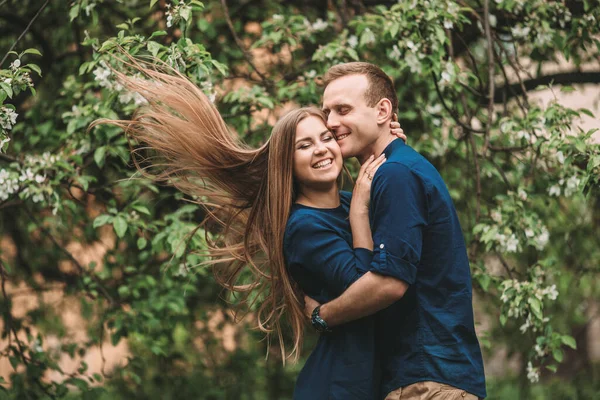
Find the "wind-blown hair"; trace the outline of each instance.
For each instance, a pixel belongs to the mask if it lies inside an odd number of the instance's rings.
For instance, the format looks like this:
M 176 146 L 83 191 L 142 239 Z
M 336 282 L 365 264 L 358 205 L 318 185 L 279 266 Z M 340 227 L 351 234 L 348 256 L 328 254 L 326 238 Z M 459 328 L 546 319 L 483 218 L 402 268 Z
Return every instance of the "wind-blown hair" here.
M 283 360 L 291 356 L 296 360 L 299 356 L 305 324 L 303 309 L 303 298 L 286 270 L 283 249 L 284 232 L 291 208 L 296 196 L 293 172 L 293 159 L 296 128 L 299 122 L 313 115 L 325 121 L 323 112 L 316 108 L 301 108 L 289 112 L 275 124 L 270 139 L 259 149 L 249 147 L 232 134 L 216 108 L 202 91 L 182 74 L 170 67 L 145 64 L 128 56 L 129 62 L 122 62 L 143 75 L 143 80 L 113 69 L 119 81 L 126 89 L 139 93 L 148 101 L 136 111 L 130 120 L 96 120 L 90 126 L 89 130 L 100 124 L 111 124 L 121 127 L 127 136 L 146 146 L 132 150 L 135 166 L 142 174 L 171 185 L 193 198 L 207 210 L 207 221 L 221 225 L 216 241 L 209 241 L 209 257 L 205 264 L 211 264 L 218 282 L 227 289 L 241 296 L 241 303 L 251 308 L 257 300 L 257 326 L 269 335 L 275 333 L 279 339 Z M 288 355 L 282 333 L 282 319 L 285 315 L 293 338 L 291 350 Z M 142 163 L 136 159 L 140 151 L 149 149 L 156 152 L 159 157 L 145 158 Z M 158 167 L 160 172 L 147 172 Z

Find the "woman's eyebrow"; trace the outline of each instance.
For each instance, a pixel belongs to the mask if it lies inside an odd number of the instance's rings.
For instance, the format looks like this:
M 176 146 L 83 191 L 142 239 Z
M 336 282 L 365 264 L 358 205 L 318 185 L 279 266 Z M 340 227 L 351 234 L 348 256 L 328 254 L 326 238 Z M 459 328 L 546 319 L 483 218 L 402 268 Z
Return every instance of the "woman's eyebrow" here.
M 312 139 L 312 137 L 304 137 L 297 140 L 296 139 L 296 144 L 303 141 L 311 141 Z M 320 133 L 319 132 L 319 137 L 323 136 L 324 135 L 330 133 L 330 132 L 328 129 L 324 131 Z

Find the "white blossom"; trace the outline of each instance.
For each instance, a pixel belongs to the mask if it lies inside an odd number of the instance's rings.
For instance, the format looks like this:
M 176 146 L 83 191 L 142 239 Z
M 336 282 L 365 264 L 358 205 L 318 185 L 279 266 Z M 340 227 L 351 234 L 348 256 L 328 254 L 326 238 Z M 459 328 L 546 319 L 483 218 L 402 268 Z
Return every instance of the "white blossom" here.
M 10 66 L 11 69 L 16 69 L 20 67 L 21 66 L 21 62 L 20 59 L 17 59 L 11 63 Z
M 390 58 L 396 60 L 397 60 L 401 59 L 402 55 L 402 54 L 398 46 L 397 45 L 393 45 L 392 51 L 390 53 Z
M 523 27 L 517 26 L 511 28 L 511 32 L 514 38 L 523 38 L 528 36 L 530 31 L 530 27 Z
M 284 17 L 282 15 L 278 14 L 273 14 L 272 19 L 276 22 L 280 22 L 284 20 Z
M 552 196 L 556 196 L 556 197 L 560 196 L 561 192 L 561 189 L 559 185 L 553 185 L 549 190 L 549 195 Z
M 43 352 L 43 349 L 39 340 L 40 339 L 36 339 L 32 342 L 32 346 L 31 346 L 33 351 L 38 353 Z
M 535 383 L 539 381 L 539 373 L 538 368 L 533 367 L 531 362 L 528 362 L 527 367 L 527 378 L 528 378 L 530 382 Z
M 518 196 L 522 201 L 526 201 L 528 197 L 527 193 L 524 189 L 520 188 L 519 188 L 518 192 Z
M 95 76 L 95 81 L 97 81 L 100 86 L 110 88 L 112 87 L 112 85 L 108 78 L 111 74 L 111 73 L 110 69 L 101 67 L 97 67 L 93 72 Z
M 556 157 L 558 161 L 560 164 L 564 164 L 565 160 L 565 157 L 562 151 L 560 151 L 556 153 Z
M 497 210 L 493 210 L 491 213 L 491 217 L 495 222 L 500 223 L 502 222 L 502 216 L 501 212 Z
M 374 43 L 376 42 L 376 38 L 373 32 L 368 28 L 366 28 L 363 33 L 361 38 L 361 42 L 364 44 L 369 44 Z
M 508 239 L 506 242 L 506 251 L 509 252 L 515 252 L 518 250 L 519 242 L 515 234 L 512 234 Z
M 541 233 L 536 239 L 535 242 L 535 246 L 538 250 L 542 250 L 547 244 L 549 240 L 549 234 L 548 229 L 544 228 Z
M 417 57 L 414 53 L 410 53 L 405 56 L 404 60 L 412 73 L 420 73 L 422 69 L 422 65 Z
M 356 48 L 358 44 L 358 40 L 357 36 L 353 35 L 351 35 L 348 39 L 347 41 L 349 46 L 352 48 Z
M 538 357 L 544 357 L 546 353 L 539 344 L 537 344 L 534 346 L 534 350 L 535 350 Z
M 16 124 L 16 120 L 18 116 L 18 114 L 13 110 L 7 107 L 1 107 L 0 110 L 0 126 L 6 130 L 11 130 L 14 125 Z
M 525 234 L 527 238 L 532 238 L 535 234 L 533 230 L 529 228 L 528 227 L 525 231 Z
M 311 26 L 314 31 L 321 31 L 325 30 L 328 26 L 328 23 L 320 18 L 318 18 Z
M 565 196 L 570 196 L 575 193 L 579 185 L 580 181 L 580 180 L 576 175 L 572 175 L 566 182 L 566 186 L 564 190 Z
M 449 20 L 445 19 L 443 23 L 444 28 L 449 30 L 453 28 L 453 22 Z
M 552 286 L 544 288 L 543 293 L 548 299 L 553 301 L 557 298 L 559 293 L 558 292 L 556 288 L 556 285 L 553 284 Z
M 526 320 L 524 324 L 519 328 L 522 334 L 525 334 L 528 328 L 532 326 L 531 316 L 529 315 Z

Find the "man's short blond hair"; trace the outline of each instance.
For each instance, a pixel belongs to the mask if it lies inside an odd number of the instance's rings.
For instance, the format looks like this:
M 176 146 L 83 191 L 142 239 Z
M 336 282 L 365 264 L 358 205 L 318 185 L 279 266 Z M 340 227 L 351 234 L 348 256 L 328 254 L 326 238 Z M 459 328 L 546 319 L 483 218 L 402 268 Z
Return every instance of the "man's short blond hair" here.
M 351 62 L 336 65 L 330 68 L 326 73 L 324 77 L 324 84 L 327 86 L 333 81 L 345 76 L 354 75 L 366 75 L 369 85 L 365 93 L 365 98 L 366 102 L 369 107 L 374 107 L 381 99 L 386 98 L 392 103 L 392 113 L 397 112 L 398 106 L 398 99 L 393 82 L 389 76 L 380 68 L 374 64 L 363 62 Z

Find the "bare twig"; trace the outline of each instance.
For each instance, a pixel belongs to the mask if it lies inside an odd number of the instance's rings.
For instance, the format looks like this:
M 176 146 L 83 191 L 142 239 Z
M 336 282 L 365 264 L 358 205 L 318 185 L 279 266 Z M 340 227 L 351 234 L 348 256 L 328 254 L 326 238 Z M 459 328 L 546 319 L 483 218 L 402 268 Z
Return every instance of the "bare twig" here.
M 468 136 L 472 151 L 476 174 L 476 223 L 478 223 L 480 218 L 481 210 L 481 192 L 482 194 L 481 185 L 480 167 L 479 164 L 478 155 L 474 138 L 472 134 L 468 132 Z
M 15 162 L 20 163 L 18 159 L 16 158 L 3 153 L 0 153 L 0 159 L 1 161 L 5 161 L 10 163 Z
M 432 76 L 437 95 L 445 110 L 450 114 L 454 121 L 466 131 L 476 133 L 485 133 L 485 131 L 483 130 L 476 129 L 470 126 L 466 125 L 462 122 L 457 114 L 451 109 L 449 107 L 446 103 L 444 98 L 439 88 L 435 74 L 432 71 Z
M 495 72 L 494 53 L 490 22 L 489 19 L 489 0 L 484 0 L 484 27 L 487 44 L 488 62 L 488 84 L 489 90 L 488 97 L 489 95 L 488 106 L 488 119 L 485 130 L 484 143 L 481 154 L 485 157 L 488 149 L 490 138 L 490 133 L 494 115 L 494 100 L 495 84 L 494 80 Z
M 231 18 L 229 14 L 229 10 L 227 5 L 226 0 L 221 0 L 221 2 L 227 24 L 232 34 L 237 45 L 243 53 L 246 60 L 254 70 L 260 77 L 264 83 L 271 87 L 270 82 L 266 76 L 260 72 L 256 66 L 253 61 L 253 57 L 250 53 L 245 47 L 243 43 L 237 34 L 233 25 Z
M 73 255 L 56 240 L 50 231 L 41 224 L 35 217 L 27 207 L 24 207 L 25 211 L 28 216 L 42 231 L 61 251 L 64 254 L 73 262 L 78 269 L 82 275 L 88 275 L 97 285 L 100 290 L 103 294 L 105 298 L 109 301 L 112 306 L 116 304 L 112 297 L 104 287 L 99 280 L 96 275 L 86 270 Z
M 0 62 L 0 66 L 3 65 L 7 58 L 10 52 L 15 48 L 18 43 L 29 30 L 33 23 L 38 17 L 48 4 L 50 0 L 46 0 L 46 2 L 42 5 L 38 11 L 34 16 L 25 29 L 13 44 Z

